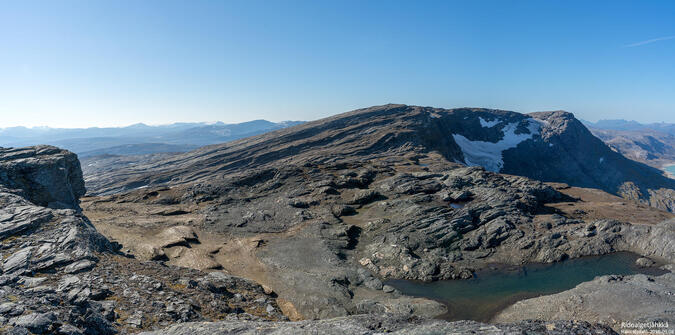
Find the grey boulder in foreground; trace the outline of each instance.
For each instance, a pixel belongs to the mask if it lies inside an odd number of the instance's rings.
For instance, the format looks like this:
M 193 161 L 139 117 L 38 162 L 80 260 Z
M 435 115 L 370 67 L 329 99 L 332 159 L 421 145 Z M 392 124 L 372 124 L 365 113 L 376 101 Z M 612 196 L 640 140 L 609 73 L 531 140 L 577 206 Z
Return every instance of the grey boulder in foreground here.
M 9 191 L 25 198 L 29 201 L 38 206 L 60 209 L 78 209 L 79 198 L 86 193 L 80 164 L 76 155 L 68 151 L 51 146 L 36 146 L 24 148 L 0 148 L 0 186 L 6 187 Z
M 385 333 L 390 334 L 431 335 L 436 334 L 616 334 L 613 330 L 605 326 L 585 322 L 565 321 L 544 322 L 538 321 L 524 321 L 512 324 L 500 324 L 494 325 L 468 321 L 449 322 L 438 320 L 410 318 L 388 315 L 358 315 L 331 319 L 294 322 L 271 322 L 237 321 L 210 322 L 178 324 L 159 331 L 140 333 L 146 335 L 199 335 L 234 334 L 238 335 L 261 334 L 315 334 L 338 335 L 349 334 L 358 335 L 381 334 Z

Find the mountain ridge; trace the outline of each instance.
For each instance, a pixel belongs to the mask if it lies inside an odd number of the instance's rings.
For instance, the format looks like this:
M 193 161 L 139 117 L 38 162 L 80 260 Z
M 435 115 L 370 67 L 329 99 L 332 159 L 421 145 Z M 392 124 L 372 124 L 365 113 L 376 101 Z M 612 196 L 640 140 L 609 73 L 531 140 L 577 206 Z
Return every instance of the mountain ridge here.
M 580 121 L 590 128 L 593 128 L 607 130 L 627 131 L 650 130 L 664 132 L 675 136 L 675 124 L 673 123 L 662 122 L 652 123 L 641 123 L 633 120 L 615 119 L 609 119 L 605 120 L 600 120 L 596 122 L 592 122 L 584 120 Z
M 194 182 L 220 176 L 241 168 L 256 168 L 277 162 L 284 164 L 322 163 L 391 156 L 404 156 L 427 155 L 434 152 L 450 162 L 487 167 L 491 171 L 524 176 L 544 181 L 567 183 L 574 186 L 597 188 L 635 200 L 651 204 L 672 211 L 675 205 L 672 195 L 675 181 L 663 176 L 659 170 L 627 159 L 607 146 L 597 138 L 571 113 L 560 111 L 523 114 L 503 110 L 472 108 L 445 109 L 394 104 L 361 109 L 239 140 L 208 146 L 168 158 L 155 167 L 144 165 L 129 168 L 123 171 L 124 182 L 112 175 L 102 176 L 105 181 L 92 187 L 91 194 L 109 193 L 143 186 Z

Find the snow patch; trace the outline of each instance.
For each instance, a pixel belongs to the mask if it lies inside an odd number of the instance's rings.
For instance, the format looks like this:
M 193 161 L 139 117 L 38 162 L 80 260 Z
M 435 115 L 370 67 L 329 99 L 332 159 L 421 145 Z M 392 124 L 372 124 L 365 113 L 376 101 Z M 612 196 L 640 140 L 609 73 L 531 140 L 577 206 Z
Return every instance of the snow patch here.
M 548 125 L 550 124 L 548 120 L 540 119 L 533 119 L 535 118 L 531 119 L 534 120 L 539 123 L 543 125 Z
M 515 132 L 519 124 L 518 122 L 508 124 L 502 128 L 503 136 L 501 140 L 495 143 L 482 141 L 471 141 L 464 136 L 459 134 L 452 134 L 455 141 L 459 146 L 463 153 L 465 160 L 465 164 L 469 166 L 481 166 L 490 171 L 498 172 L 502 169 L 504 164 L 502 154 L 504 150 L 517 147 L 522 142 L 530 139 L 535 135 L 539 135 L 541 124 L 534 119 L 527 119 L 527 128 L 530 133 L 524 133 L 516 134 Z
M 430 112 L 430 117 L 435 118 L 441 118 L 441 114 L 440 116 L 439 114 L 434 112 Z
M 602 164 L 604 161 L 604 157 L 600 157 L 599 159 L 599 163 Z
M 497 120 L 487 121 L 485 120 L 481 117 L 479 117 L 479 120 L 482 127 L 486 128 L 490 128 L 495 126 L 501 122 L 500 120 L 496 119 Z

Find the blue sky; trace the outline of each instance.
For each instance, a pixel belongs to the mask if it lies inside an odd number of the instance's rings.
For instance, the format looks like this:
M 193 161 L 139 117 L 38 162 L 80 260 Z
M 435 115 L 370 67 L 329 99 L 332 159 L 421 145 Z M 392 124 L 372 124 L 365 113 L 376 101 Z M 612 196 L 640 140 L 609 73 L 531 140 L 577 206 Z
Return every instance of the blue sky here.
M 467 106 L 498 108 L 524 112 L 562 108 L 588 120 L 623 118 L 647 122 L 675 122 L 675 1 L 270 1 L 0 1 L 0 127 L 17 125 L 70 127 L 124 125 L 140 122 L 155 124 L 183 121 L 214 121 L 235 122 L 263 118 L 271 120 L 311 120 L 357 108 L 392 102 L 449 108 Z

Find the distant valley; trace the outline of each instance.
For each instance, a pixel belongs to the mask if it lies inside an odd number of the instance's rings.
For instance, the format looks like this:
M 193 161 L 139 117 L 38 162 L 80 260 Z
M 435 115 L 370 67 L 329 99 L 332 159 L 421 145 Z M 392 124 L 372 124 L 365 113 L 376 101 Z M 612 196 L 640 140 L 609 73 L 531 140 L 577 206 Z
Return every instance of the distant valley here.
M 635 121 L 617 120 L 602 120 L 594 123 L 586 121 L 583 122 L 595 136 L 601 139 L 614 150 L 629 158 L 670 172 L 672 177 L 675 172 L 672 167 L 667 170 L 667 166 L 675 165 L 675 124 L 663 123 L 641 124 Z

